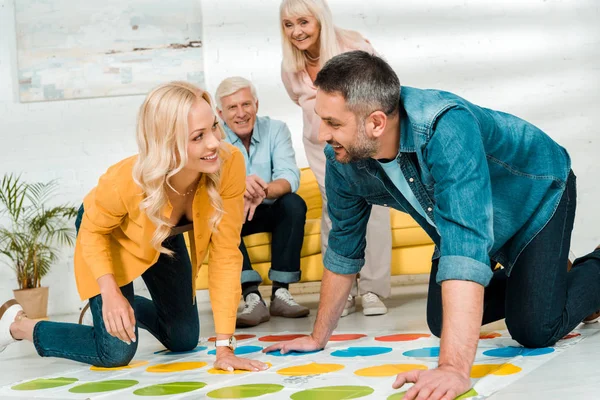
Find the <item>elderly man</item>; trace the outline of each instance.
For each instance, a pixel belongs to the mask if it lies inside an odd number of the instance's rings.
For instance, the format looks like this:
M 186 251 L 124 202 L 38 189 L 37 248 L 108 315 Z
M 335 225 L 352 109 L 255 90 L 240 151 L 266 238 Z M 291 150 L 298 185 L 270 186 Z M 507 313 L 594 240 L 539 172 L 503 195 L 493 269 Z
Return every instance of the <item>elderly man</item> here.
M 258 101 L 255 88 L 251 82 L 241 77 L 232 77 L 224 80 L 217 89 L 215 96 L 219 115 L 225 124 L 226 140 L 240 149 L 245 156 L 246 164 L 246 220 L 242 229 L 241 237 L 260 232 L 272 232 L 272 251 L 269 278 L 273 283 L 269 310 L 257 289 L 262 280 L 259 274 L 253 270 L 243 239 L 240 245 L 240 249 L 243 255 L 242 290 L 245 306 L 237 319 L 237 328 L 255 326 L 270 319 L 270 315 L 291 318 L 303 317 L 309 315 L 309 309 L 295 302 L 288 289 L 289 284 L 300 281 L 300 255 L 303 239 L 307 208 L 303 199 L 295 193 L 299 185 L 300 171 L 296 164 L 290 131 L 285 123 L 265 117 L 257 117 Z
M 600 306 L 600 248 L 578 259 L 568 269 L 568 255 L 576 205 L 576 183 L 567 151 L 534 125 L 512 115 L 478 106 L 449 92 L 402 87 L 394 71 L 383 59 L 364 52 L 356 51 L 336 56 L 327 62 L 314 83 L 318 89 L 315 110 L 322 120 L 320 138 L 327 142 L 326 186 L 329 210 L 333 225 L 325 258 L 319 310 L 312 335 L 269 347 L 265 351 L 316 350 L 325 346 L 341 314 L 354 277 L 364 263 L 365 233 L 370 209 L 373 204 L 387 205 L 410 214 L 431 237 L 436 245 L 429 285 L 427 319 L 431 331 L 441 339 L 438 367 L 427 371 L 415 370 L 399 374 L 393 386 L 397 388 L 408 382 L 415 382 L 403 399 L 453 399 L 469 389 L 471 368 L 476 352 L 481 325 L 505 318 L 508 329 L 514 339 L 526 347 L 550 347 L 583 321 L 592 322 L 597 319 Z M 494 269 L 498 262 L 505 268 Z

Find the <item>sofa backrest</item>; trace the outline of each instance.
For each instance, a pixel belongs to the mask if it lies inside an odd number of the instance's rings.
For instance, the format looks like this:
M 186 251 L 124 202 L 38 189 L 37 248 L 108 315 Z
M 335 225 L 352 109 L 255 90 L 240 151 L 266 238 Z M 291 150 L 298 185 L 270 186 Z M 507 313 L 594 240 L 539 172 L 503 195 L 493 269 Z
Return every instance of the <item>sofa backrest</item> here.
M 301 171 L 300 185 L 297 194 L 305 200 L 307 207 L 307 219 L 317 219 L 321 218 L 322 208 L 322 202 L 321 195 L 315 175 L 310 168 L 303 168 Z

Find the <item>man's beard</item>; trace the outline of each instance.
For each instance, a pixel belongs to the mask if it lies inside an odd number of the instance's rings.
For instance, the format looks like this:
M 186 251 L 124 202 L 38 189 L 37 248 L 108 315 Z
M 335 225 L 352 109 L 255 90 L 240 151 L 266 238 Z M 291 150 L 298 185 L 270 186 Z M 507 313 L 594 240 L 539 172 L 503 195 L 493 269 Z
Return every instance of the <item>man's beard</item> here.
M 358 123 L 358 133 L 355 142 L 347 147 L 344 147 L 346 154 L 340 159 L 338 161 L 345 164 L 359 161 L 371 158 L 375 156 L 379 149 L 379 144 L 377 140 L 368 137 L 366 133 L 365 121 L 364 119 Z

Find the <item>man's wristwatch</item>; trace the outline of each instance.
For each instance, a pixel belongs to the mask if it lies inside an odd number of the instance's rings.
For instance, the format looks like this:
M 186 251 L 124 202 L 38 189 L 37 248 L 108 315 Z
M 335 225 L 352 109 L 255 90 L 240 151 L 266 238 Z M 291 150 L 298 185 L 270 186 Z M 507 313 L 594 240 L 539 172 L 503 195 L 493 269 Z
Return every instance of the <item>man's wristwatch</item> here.
M 229 339 L 217 340 L 215 342 L 215 348 L 220 347 L 227 347 L 234 351 L 236 347 L 236 340 L 234 336 L 232 335 Z

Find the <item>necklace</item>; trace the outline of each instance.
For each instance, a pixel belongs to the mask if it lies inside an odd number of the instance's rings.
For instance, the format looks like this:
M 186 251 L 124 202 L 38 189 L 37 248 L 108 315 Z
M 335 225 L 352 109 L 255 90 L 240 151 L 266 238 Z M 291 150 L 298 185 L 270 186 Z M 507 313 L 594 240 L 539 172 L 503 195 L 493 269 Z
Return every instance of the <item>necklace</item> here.
M 310 56 L 310 54 L 306 51 L 304 51 L 304 53 L 307 59 L 311 60 L 312 61 L 318 61 L 320 59 L 320 55 L 314 58 Z
M 192 188 L 190 189 L 186 192 L 182 194 L 180 193 L 176 190 L 167 182 L 168 185 L 170 189 L 178 195 L 182 197 L 188 196 L 190 194 L 196 190 L 199 182 L 199 178 L 197 181 L 192 184 Z

